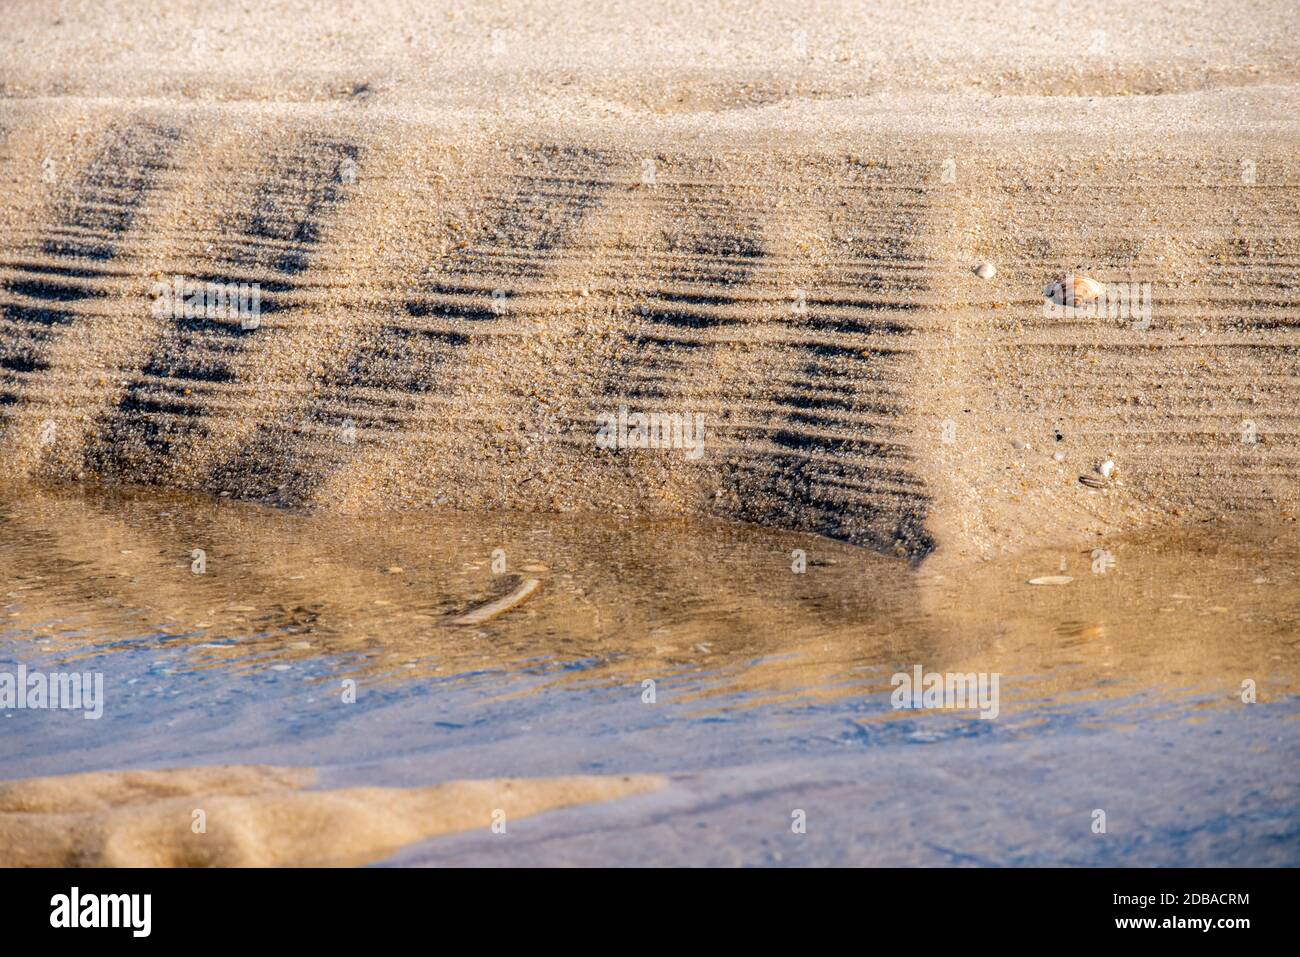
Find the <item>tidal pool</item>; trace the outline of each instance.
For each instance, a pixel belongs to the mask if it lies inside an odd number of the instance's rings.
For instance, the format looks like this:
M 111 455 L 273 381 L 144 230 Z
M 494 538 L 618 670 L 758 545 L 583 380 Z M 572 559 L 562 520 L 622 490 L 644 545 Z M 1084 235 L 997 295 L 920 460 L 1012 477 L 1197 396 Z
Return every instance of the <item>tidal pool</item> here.
M 664 781 L 582 803 L 571 788 L 503 829 L 470 815 L 450 833 L 417 828 L 366 859 L 395 864 L 1300 864 L 1300 539 L 1294 526 L 1202 526 L 1023 554 L 959 569 L 931 561 L 919 567 L 824 539 L 733 524 L 435 512 L 356 516 L 293 512 L 191 496 L 9 487 L 0 499 L 0 675 L 99 676 L 103 716 L 87 721 L 85 709 L 5 706 L 0 687 L 0 780 L 95 772 L 244 765 L 311 768 L 311 788 L 425 788 L 466 779 L 653 776 Z M 935 674 L 996 688 L 996 708 L 940 696 L 900 709 L 900 678 Z M 473 625 L 456 622 L 534 579 L 539 583 L 523 602 Z M 327 847 L 338 835 L 300 826 L 294 840 Z M 174 842 L 175 824 L 131 826 Z M 0 840 L 0 864 L 22 861 Z M 1029 585 L 1047 575 L 1069 582 Z

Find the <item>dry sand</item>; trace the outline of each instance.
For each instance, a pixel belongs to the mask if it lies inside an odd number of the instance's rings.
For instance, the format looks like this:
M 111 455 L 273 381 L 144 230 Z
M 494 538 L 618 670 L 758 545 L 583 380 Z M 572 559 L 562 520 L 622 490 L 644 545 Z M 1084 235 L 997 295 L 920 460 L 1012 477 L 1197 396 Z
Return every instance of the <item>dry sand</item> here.
M 382 859 L 404 846 L 437 835 L 500 824 L 507 835 L 513 819 L 573 805 L 628 796 L 661 787 L 664 780 L 655 776 L 582 776 L 529 780 L 456 781 L 428 788 L 355 788 L 308 790 L 317 776 L 311 769 L 258 766 L 220 766 L 151 771 L 103 772 L 0 782 L 0 866 L 164 867 L 168 866 L 354 866 Z
M 214 9 L 204 4 L 7 3 L 0 45 L 0 408 L 4 470 L 43 478 L 143 482 L 352 511 L 414 507 L 711 514 L 826 534 L 919 559 L 938 545 L 953 559 L 1238 512 L 1294 522 L 1300 505 L 1300 332 L 1297 6 L 1293 3 L 845 3 L 513 3 L 293 3 Z M 153 319 L 150 284 L 173 275 L 261 283 L 264 319 L 254 331 L 225 320 Z M 598 450 L 595 417 L 619 408 L 705 414 L 708 450 L 698 463 L 673 450 Z M 1041 289 L 1066 272 L 1151 286 L 1153 324 L 1043 315 Z M 1106 457 L 1118 462 L 1117 482 L 1093 491 L 1077 479 Z M 997 265 L 990 281 L 971 273 L 980 261 Z

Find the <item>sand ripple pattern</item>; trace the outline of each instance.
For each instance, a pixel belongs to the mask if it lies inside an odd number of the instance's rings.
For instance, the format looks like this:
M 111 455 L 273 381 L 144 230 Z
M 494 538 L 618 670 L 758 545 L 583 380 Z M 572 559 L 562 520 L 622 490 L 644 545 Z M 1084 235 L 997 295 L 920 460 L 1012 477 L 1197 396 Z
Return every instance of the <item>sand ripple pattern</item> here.
M 1046 148 L 1013 161 L 989 146 L 822 141 L 730 150 L 669 143 L 656 147 L 374 124 L 332 114 L 270 115 L 217 106 L 107 112 L 70 149 L 54 182 L 38 175 L 67 121 L 15 101 L 0 119 L 5 238 L 0 248 L 0 457 L 13 473 L 198 489 L 280 504 L 359 510 L 423 507 L 718 515 L 825 534 L 917 559 L 945 540 L 980 551 L 1000 542 L 1250 508 L 1295 515 L 1300 454 L 1300 308 L 1296 168 L 1256 147 L 1252 182 L 1222 157 L 1188 158 L 1187 143 L 1103 163 Z M 1045 318 L 1038 293 L 1044 282 L 1070 269 L 1153 287 L 1154 327 L 1138 333 L 1121 321 Z M 261 285 L 263 321 L 251 330 L 231 320 L 154 318 L 148 288 L 169 276 Z M 596 416 L 620 409 L 704 414 L 707 452 L 696 461 L 679 449 L 598 449 Z M 1107 453 L 1119 460 L 1124 487 L 1093 495 L 1074 480 L 1079 468 Z M 971 263 L 996 260 L 996 280 L 975 280 Z M 955 182 L 943 175 L 947 155 L 962 156 Z M 947 420 L 957 423 L 957 442 L 940 440 Z M 1260 441 L 1240 440 L 1248 420 Z

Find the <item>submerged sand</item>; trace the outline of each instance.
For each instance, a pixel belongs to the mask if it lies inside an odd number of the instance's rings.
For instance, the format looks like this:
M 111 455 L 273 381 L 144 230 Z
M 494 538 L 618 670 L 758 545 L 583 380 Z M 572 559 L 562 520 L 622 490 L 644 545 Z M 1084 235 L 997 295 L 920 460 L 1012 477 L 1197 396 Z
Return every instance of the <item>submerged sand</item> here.
M 297 4 L 224 11 L 161 1 L 112 11 L 63 2 L 7 10 L 0 66 L 0 460 L 10 474 L 147 483 L 354 512 L 415 507 L 721 516 L 825 534 L 919 559 L 938 546 L 955 559 L 1163 524 L 1241 514 L 1294 523 L 1300 506 L 1300 330 L 1297 7 L 1289 2 L 1199 4 L 883 4 L 577 4 L 515 1 L 509 4 Z M 153 317 L 150 286 L 175 275 L 262 285 L 262 324 Z M 708 442 L 699 461 L 678 450 L 598 449 L 597 416 L 629 409 L 703 414 Z M 1067 272 L 1149 287 L 1153 321 L 1044 315 L 1042 288 Z M 1117 481 L 1098 491 L 1077 481 L 1107 457 L 1118 463 Z M 982 261 L 998 267 L 990 281 L 971 272 Z
M 952 570 L 907 564 L 813 536 L 724 523 L 603 519 L 581 516 L 439 516 L 425 512 L 311 515 L 174 493 L 80 494 L 0 485 L 0 613 L 6 633 L 76 670 L 93 670 L 139 654 L 152 668 L 140 687 L 118 687 L 111 698 L 183 689 L 190 675 L 228 675 L 251 683 L 281 676 L 328 713 L 340 704 L 340 679 L 353 679 L 362 697 L 474 675 L 532 675 L 543 690 L 605 686 L 638 703 L 647 677 L 663 683 L 663 697 L 708 711 L 743 696 L 747 707 L 889 697 L 889 676 L 918 662 L 941 671 L 1001 673 L 1008 677 L 1004 717 L 1047 704 L 1122 701 L 1138 694 L 1167 701 L 1196 694 L 1227 708 L 1239 706 L 1241 681 L 1254 678 L 1260 701 L 1286 700 L 1300 692 L 1300 658 L 1294 650 L 1300 613 L 1300 536 L 1292 526 L 1219 526 L 1111 537 L 1069 548 L 1046 548 Z M 527 600 L 473 625 L 464 616 L 515 593 L 529 580 L 541 583 Z M 1065 583 L 1041 588 L 1029 582 L 1059 576 Z
M 314 769 L 258 766 L 220 766 L 147 771 L 101 772 L 0 782 L 0 866 L 67 867 L 354 866 L 379 860 L 407 845 L 432 837 L 479 827 L 505 835 L 513 819 L 583 803 L 610 800 L 655 789 L 665 782 L 656 776 L 582 776 L 529 780 L 456 781 L 425 788 L 362 787 L 316 790 Z
M 0 684 L 22 666 L 33 672 L 103 676 L 102 715 L 92 721 L 73 710 L 0 707 L 0 777 L 18 779 L 0 786 L 0 861 L 60 862 L 501 864 L 1290 865 L 1298 860 L 1300 541 L 1294 526 L 1219 525 L 1108 537 L 1085 546 L 1033 550 L 956 569 L 909 564 L 825 538 L 734 523 L 511 515 L 311 514 L 154 490 L 128 495 L 0 487 Z M 964 709 L 921 712 L 893 708 L 892 675 L 924 671 L 1001 676 L 996 719 Z M 455 622 L 530 579 L 544 583 L 528 599 L 475 626 Z M 1109 837 L 1091 831 L 1095 808 L 1110 815 Z M 507 835 L 489 829 L 495 808 L 507 809 Z M 790 830 L 794 810 L 807 811 L 807 833 Z M 206 812 L 206 835 L 193 834 L 194 810 Z

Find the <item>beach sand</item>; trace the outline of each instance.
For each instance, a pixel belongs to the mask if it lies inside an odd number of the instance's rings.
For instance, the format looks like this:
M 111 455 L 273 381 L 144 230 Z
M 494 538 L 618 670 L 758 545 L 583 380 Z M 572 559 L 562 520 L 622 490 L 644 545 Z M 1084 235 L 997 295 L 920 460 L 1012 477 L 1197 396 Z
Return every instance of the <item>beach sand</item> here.
M 121 4 L 0 2 L 0 560 L 6 660 L 104 671 L 112 703 L 102 722 L 31 710 L 1 716 L 0 864 L 559 863 L 1296 864 L 1296 538 L 1300 499 L 1300 7 L 1290 0 L 941 2 L 286 2 L 231 6 L 164 0 Z M 998 722 L 890 710 L 889 674 L 917 665 L 1006 676 Z M 599 422 L 623 411 L 703 417 L 703 448 L 602 448 Z M 258 286 L 257 321 L 162 310 L 175 280 Z M 1053 309 L 1043 291 L 1069 275 L 1127 294 L 1117 313 Z M 529 818 L 502 843 L 487 828 L 494 807 Z M 1111 811 L 1116 840 L 1094 840 L 1089 813 Z M 208 810 L 208 841 L 191 840 L 191 813 Z M 796 841 L 789 815 L 812 808 L 812 829 Z M 360 706 L 339 702 L 338 682 L 358 681 Z M 1097 549 L 1118 559 L 1118 573 L 1096 573 Z
M 0 867 L 354 866 L 382 859 L 407 844 L 477 827 L 508 835 L 510 820 L 581 803 L 614 799 L 660 787 L 665 782 L 652 776 L 584 777 L 526 780 L 455 781 L 428 788 L 356 788 L 309 790 L 316 777 L 311 769 L 256 766 L 210 766 L 156 771 L 103 772 L 0 782 Z
M 957 562 L 1022 548 L 1238 513 L 1296 521 L 1300 350 L 1297 10 L 1293 3 L 939 4 L 776 4 L 514 3 L 504 4 L 283 4 L 225 11 L 171 1 L 112 12 L 77 3 L 10 4 L 0 48 L 0 272 L 6 333 L 0 345 L 0 460 L 11 475 L 152 484 L 352 512 L 418 507 L 719 516 L 828 535 L 916 559 L 937 553 Z M 261 324 L 152 316 L 151 286 L 174 276 L 261 284 Z M 706 452 L 597 448 L 597 418 L 621 408 L 704 415 Z M 1045 314 L 1043 288 L 1071 272 L 1146 291 L 1151 318 Z M 1104 490 L 1077 481 L 1108 458 L 1119 470 Z

